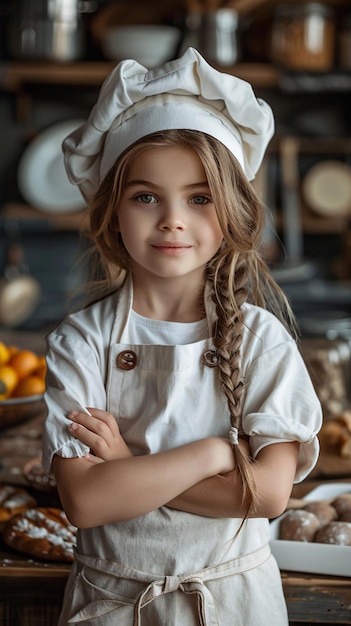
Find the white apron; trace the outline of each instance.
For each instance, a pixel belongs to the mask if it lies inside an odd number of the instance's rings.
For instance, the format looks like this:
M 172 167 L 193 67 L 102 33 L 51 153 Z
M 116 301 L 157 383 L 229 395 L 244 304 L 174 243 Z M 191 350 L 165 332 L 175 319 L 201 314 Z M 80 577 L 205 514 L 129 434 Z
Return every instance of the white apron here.
M 162 506 L 155 511 L 131 521 L 89 529 L 79 530 L 76 559 L 67 585 L 59 626 L 74 624 L 97 626 L 265 626 L 287 626 L 288 620 L 279 570 L 269 548 L 269 525 L 266 519 L 247 520 L 237 537 L 233 540 L 241 520 L 205 518 Z M 203 352 L 212 347 L 210 339 L 191 344 L 176 346 L 135 345 L 129 343 L 128 329 L 132 294 L 124 289 L 120 298 L 109 358 L 109 371 L 107 387 L 108 411 L 117 416 L 121 432 L 134 454 L 156 453 L 208 436 L 228 437 L 229 417 L 227 402 L 221 389 L 216 369 L 204 365 L 202 359 Z M 207 311 L 209 321 L 212 315 Z

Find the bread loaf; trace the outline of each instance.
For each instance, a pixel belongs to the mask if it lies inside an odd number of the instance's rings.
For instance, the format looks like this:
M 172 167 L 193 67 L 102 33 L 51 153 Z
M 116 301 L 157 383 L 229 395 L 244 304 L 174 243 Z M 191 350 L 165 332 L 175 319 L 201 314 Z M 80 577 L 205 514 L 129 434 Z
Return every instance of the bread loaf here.
M 339 517 L 345 514 L 346 513 L 350 513 L 351 511 L 351 493 L 345 493 L 335 497 L 331 504 L 335 509 L 336 510 Z
M 37 501 L 25 489 L 9 485 L 0 485 L 0 530 L 4 527 L 8 520 L 10 520 L 13 516 L 37 505 Z
M 311 512 L 317 517 L 320 522 L 321 527 L 322 526 L 330 522 L 334 521 L 338 518 L 338 514 L 335 508 L 331 505 L 326 502 L 320 501 L 313 501 L 306 505 L 303 510 Z
M 351 493 L 346 493 L 335 497 L 332 501 L 318 500 L 307 502 L 299 508 L 291 509 L 286 512 L 282 518 L 279 525 L 279 539 L 283 540 L 298 541 L 305 541 L 309 542 L 351 546 Z
M 335 453 L 343 458 L 351 458 L 351 410 L 345 411 L 331 418 L 324 423 L 319 434 L 319 437 L 322 451 Z
M 7 524 L 3 532 L 3 537 L 5 544 L 12 548 L 32 557 L 52 561 L 60 561 L 69 562 L 73 561 L 74 555 L 74 549 L 76 541 L 76 528 L 70 524 L 63 510 L 47 507 L 29 509 L 13 517 Z
M 280 539 L 284 540 L 309 542 L 314 540 L 315 535 L 321 526 L 320 522 L 314 513 L 306 511 L 302 509 L 297 509 L 288 511 L 281 521 L 280 524 Z
M 342 545 L 351 546 L 351 523 L 340 521 L 337 521 L 327 524 L 317 532 L 315 539 L 316 543 L 323 543 L 337 545 Z

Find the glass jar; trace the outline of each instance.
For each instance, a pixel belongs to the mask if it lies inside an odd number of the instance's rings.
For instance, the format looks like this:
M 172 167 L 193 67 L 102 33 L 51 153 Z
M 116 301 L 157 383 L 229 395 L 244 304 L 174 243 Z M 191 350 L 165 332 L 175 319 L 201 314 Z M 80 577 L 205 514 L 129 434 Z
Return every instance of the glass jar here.
M 203 14 L 200 41 L 200 50 L 209 62 L 213 63 L 222 67 L 226 67 L 231 66 L 238 62 L 240 53 L 238 36 L 239 18 L 238 14 L 234 9 L 226 8 L 216 10 Z
M 289 69 L 297 71 L 327 71 L 332 68 L 334 61 L 334 51 L 335 29 L 333 18 L 334 14 L 332 8 L 321 3 L 312 2 L 299 4 L 278 5 L 275 10 L 271 38 L 271 57 L 274 62 Z

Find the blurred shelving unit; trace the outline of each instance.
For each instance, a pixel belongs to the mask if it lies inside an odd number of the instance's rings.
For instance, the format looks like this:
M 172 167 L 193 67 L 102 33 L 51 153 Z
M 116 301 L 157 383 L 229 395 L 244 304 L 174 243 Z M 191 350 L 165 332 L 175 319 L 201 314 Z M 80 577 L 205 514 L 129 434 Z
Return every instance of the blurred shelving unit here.
M 73 90 L 82 87 L 97 91 L 106 77 L 117 62 L 102 60 L 85 60 L 66 63 L 39 61 L 8 60 L 0 62 L 0 90 L 12 94 L 15 104 L 15 115 L 20 124 L 30 118 L 33 101 L 40 94 L 40 90 L 63 87 Z M 263 61 L 238 62 L 232 67 L 218 68 L 235 75 L 251 83 L 256 91 L 281 92 L 286 100 L 293 99 L 298 94 L 307 90 L 306 82 L 312 86 L 311 97 L 319 98 L 321 93 L 334 92 L 337 97 L 344 94 L 351 95 L 351 72 L 341 72 L 334 68 L 329 75 L 323 74 L 309 77 L 303 74 L 290 73 L 266 60 L 267 55 L 263 55 Z M 59 216 L 45 215 L 36 209 L 17 202 L 10 202 L 3 206 L 1 211 L 3 218 L 10 217 L 22 220 L 47 220 L 52 228 L 72 230 L 87 228 L 81 213 Z M 351 137 L 306 137 L 302 136 L 298 138 L 300 155 L 316 153 L 320 154 L 333 152 L 341 158 L 351 154 Z M 312 213 L 300 198 L 301 225 L 305 234 L 322 234 L 334 233 L 341 234 L 349 230 L 349 220 L 342 218 L 321 218 Z M 145 3 L 135 2 L 135 6 L 144 4 L 162 14 L 166 8 L 169 13 L 173 7 L 186 13 L 194 9 L 195 4 L 201 11 L 210 5 L 204 0 L 172 0 L 166 5 L 159 0 L 145 0 Z M 267 9 L 272 11 L 277 4 L 281 4 L 280 0 L 232 0 L 225 5 L 235 9 L 242 15 L 252 14 L 252 18 Z M 325 0 L 325 3 L 337 8 L 351 8 L 351 0 Z M 280 137 L 275 137 L 269 149 L 269 154 L 279 154 Z M 130 8 L 132 3 L 128 0 L 120 0 L 116 4 Z M 212 7 L 217 8 L 222 2 L 211 2 Z M 101 6 L 108 3 L 101 1 Z

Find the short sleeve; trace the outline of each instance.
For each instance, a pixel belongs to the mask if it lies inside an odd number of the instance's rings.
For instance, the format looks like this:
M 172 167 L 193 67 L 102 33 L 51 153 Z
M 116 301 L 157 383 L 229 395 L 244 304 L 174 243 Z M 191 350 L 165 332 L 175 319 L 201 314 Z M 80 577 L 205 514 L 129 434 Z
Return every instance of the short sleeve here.
M 79 329 L 68 322 L 58 331 L 52 333 L 47 340 L 48 347 L 46 356 L 48 369 L 45 398 L 47 409 L 47 418 L 44 426 L 43 441 L 43 466 L 48 474 L 51 470 L 52 457 L 56 454 L 65 458 L 80 457 L 88 452 L 89 448 L 70 435 L 68 428 L 70 421 L 67 417 L 69 411 L 75 409 L 86 413 L 88 407 L 106 408 L 106 396 L 104 384 L 105 368 L 103 352 L 85 340 L 83 329 Z
M 264 352 L 249 366 L 245 379 L 245 388 L 250 391 L 244 396 L 242 426 L 245 433 L 250 436 L 252 452 L 254 459 L 261 449 L 268 445 L 284 441 L 296 441 L 300 443 L 297 471 L 294 482 L 300 482 L 307 476 L 316 464 L 319 454 L 319 443 L 317 435 L 322 425 L 322 412 L 320 403 L 301 355 L 294 341 L 287 340 Z

